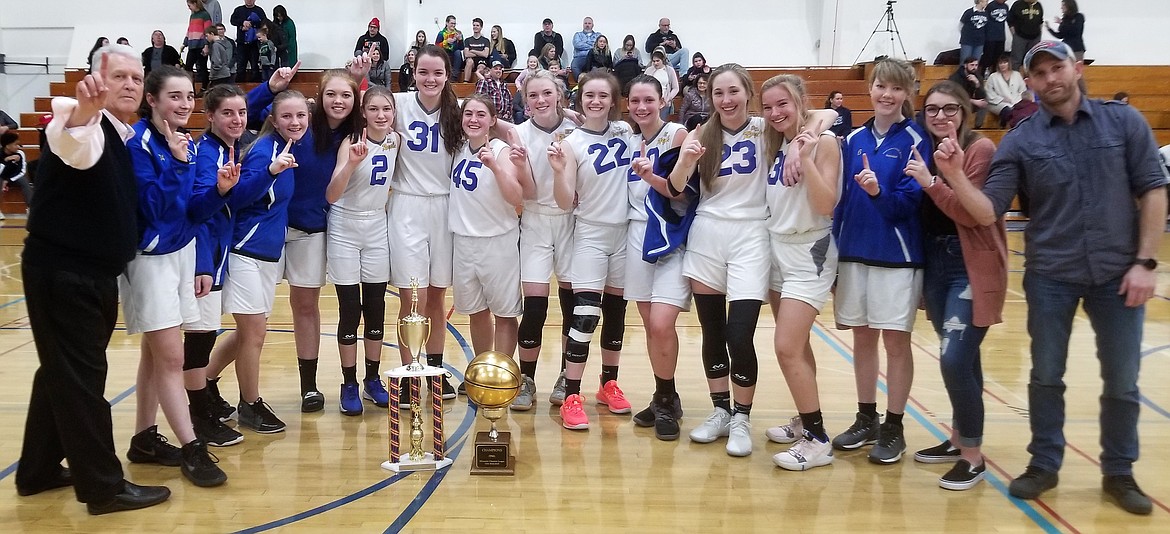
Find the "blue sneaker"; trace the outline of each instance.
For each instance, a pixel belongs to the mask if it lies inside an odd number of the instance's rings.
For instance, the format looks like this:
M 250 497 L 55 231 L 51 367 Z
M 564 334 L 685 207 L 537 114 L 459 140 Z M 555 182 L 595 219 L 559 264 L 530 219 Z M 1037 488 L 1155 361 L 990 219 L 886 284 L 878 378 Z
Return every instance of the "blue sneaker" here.
M 381 408 L 388 408 L 389 400 L 389 395 L 384 385 L 379 378 L 374 378 L 364 381 L 362 396 L 363 398 L 371 401 L 377 406 Z
M 363 407 L 359 391 L 359 387 L 357 383 L 346 383 L 341 385 L 339 408 L 342 415 L 353 416 L 361 415 L 363 411 Z

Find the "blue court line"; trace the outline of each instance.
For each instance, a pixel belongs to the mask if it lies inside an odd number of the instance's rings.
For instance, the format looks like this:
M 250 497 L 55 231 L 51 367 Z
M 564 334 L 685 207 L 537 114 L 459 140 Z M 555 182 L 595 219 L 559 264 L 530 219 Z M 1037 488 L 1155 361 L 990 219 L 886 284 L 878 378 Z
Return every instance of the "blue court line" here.
M 1046 532 L 1055 534 L 1061 532 L 1056 526 L 1025 501 L 1010 496 L 1006 485 L 989 470 L 985 474 L 985 478 L 991 485 L 1014 505 Z M 950 437 L 930 422 L 911 404 L 907 404 L 906 412 L 940 441 L 946 440 Z M 812 331 L 849 363 L 853 365 L 853 356 L 824 331 L 820 326 L 814 325 Z M 878 386 L 881 391 L 888 394 L 888 390 L 884 381 L 879 379 Z
M 391 485 L 412 473 L 398 473 L 391 477 L 373 485 L 346 496 L 309 510 L 260 525 L 237 531 L 237 534 L 249 534 L 261 532 L 285 526 L 335 509 L 372 494 Z M 423 489 L 399 516 L 395 523 L 412 518 L 433 494 L 434 489 L 453 465 L 435 473 Z M 456 459 L 465 441 L 460 441 L 474 422 L 478 410 L 469 402 L 469 410 L 458 428 L 448 441 L 453 442 L 460 442 L 447 457 Z M 468 361 L 474 356 L 470 347 L 466 340 L 456 328 L 448 322 L 446 327 L 463 350 Z M 444 365 L 458 380 L 462 381 L 462 373 L 457 369 Z
M 451 469 L 447 468 L 437 473 L 431 477 L 417 496 L 411 502 L 408 506 L 384 532 L 387 533 L 396 533 L 402 531 L 431 496 Z M 452 458 L 457 458 L 463 447 L 466 443 L 466 439 L 457 445 L 450 456 Z
M 22 302 L 26 300 L 25 296 L 20 298 L 13 300 L 3 304 L 0 304 L 0 309 L 2 309 Z

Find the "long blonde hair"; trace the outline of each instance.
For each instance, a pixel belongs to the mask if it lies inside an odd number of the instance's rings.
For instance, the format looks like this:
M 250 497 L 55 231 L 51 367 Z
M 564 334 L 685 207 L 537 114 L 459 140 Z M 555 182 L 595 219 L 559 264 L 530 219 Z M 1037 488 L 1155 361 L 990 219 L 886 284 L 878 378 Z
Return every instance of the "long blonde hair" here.
M 773 77 L 764 82 L 761 87 L 761 97 L 769 90 L 779 86 L 788 92 L 797 111 L 796 116 L 796 128 L 798 132 L 803 128 L 808 118 L 807 96 L 803 79 L 799 76 L 791 74 L 781 74 Z M 770 127 L 764 130 L 764 156 L 774 156 L 784 142 L 783 134 Z
M 280 108 L 286 101 L 295 100 L 299 100 L 308 108 L 305 97 L 299 91 L 290 89 L 278 93 L 273 100 L 271 110 L 256 138 L 243 149 L 243 154 L 238 158 L 242 161 L 245 155 L 260 141 L 275 132 L 275 127 L 274 122 Z
M 699 142 L 708 150 L 699 158 L 698 167 L 703 186 L 710 187 L 718 175 L 722 160 L 722 139 L 724 126 L 718 113 L 713 112 L 708 120 L 700 127 Z M 725 73 L 729 73 L 736 76 L 746 92 L 748 103 L 755 97 L 754 86 L 750 76 L 744 67 L 735 63 L 726 63 L 714 69 L 711 73 L 706 94 L 707 100 L 714 103 L 713 92 L 716 78 Z
M 526 77 L 523 83 L 521 90 L 522 97 L 527 101 L 528 95 L 528 88 L 531 83 L 536 80 L 544 80 L 551 83 L 557 96 L 555 109 L 559 124 L 565 118 L 564 109 L 558 104 L 565 99 L 563 86 L 551 72 L 545 69 L 539 69 Z

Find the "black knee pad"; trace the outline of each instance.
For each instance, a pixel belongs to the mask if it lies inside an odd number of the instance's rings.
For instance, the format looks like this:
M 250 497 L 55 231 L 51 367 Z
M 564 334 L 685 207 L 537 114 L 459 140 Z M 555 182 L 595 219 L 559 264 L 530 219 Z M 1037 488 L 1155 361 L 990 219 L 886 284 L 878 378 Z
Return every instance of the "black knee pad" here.
M 731 381 L 735 384 L 742 387 L 750 387 L 756 384 L 758 376 L 758 360 L 754 345 L 754 334 L 762 302 L 757 300 L 738 300 L 730 303 L 728 312 L 727 331 L 726 335 L 731 365 Z
M 562 317 L 562 336 L 568 336 L 572 323 L 573 311 L 575 303 L 575 297 L 573 291 L 569 288 L 558 287 L 558 299 Z
M 335 285 L 336 291 L 338 297 L 339 319 L 336 333 L 339 344 L 344 345 L 352 345 L 357 343 L 356 331 L 361 319 L 361 306 L 359 285 Z
M 183 371 L 206 368 L 217 336 L 216 332 L 213 331 L 209 332 L 188 332 L 184 333 L 184 358 Z
M 385 301 L 386 283 L 361 283 L 361 290 L 362 294 L 361 301 L 361 308 L 365 326 L 364 335 L 365 340 L 381 341 L 384 337 L 385 315 Z
M 730 373 L 730 363 L 727 350 L 726 331 L 726 318 L 725 297 L 721 295 L 710 295 L 694 294 L 696 312 L 699 318 L 702 337 L 702 359 L 706 378 L 711 380 L 727 377 Z
M 522 318 L 518 328 L 518 343 L 521 348 L 528 349 L 534 349 L 541 346 L 543 329 L 547 316 L 547 310 L 549 301 L 548 297 L 533 296 L 524 298 L 524 306 Z
M 622 349 L 625 327 L 625 319 L 627 302 L 622 296 L 606 293 L 602 296 L 601 309 L 603 319 L 601 333 L 601 346 L 602 350 L 618 351 Z
M 586 363 L 588 356 L 589 346 L 592 335 L 600 322 L 602 294 L 595 292 L 580 292 L 575 294 L 575 306 L 566 351 L 566 361 L 573 363 Z

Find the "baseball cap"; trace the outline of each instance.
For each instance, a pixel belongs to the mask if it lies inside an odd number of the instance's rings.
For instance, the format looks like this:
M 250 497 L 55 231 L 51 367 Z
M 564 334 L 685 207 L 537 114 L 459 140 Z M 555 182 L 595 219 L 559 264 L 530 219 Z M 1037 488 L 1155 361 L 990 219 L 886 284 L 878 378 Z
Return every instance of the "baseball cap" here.
M 501 61 L 497 59 L 496 60 L 492 60 L 490 66 L 492 67 L 501 66 L 502 68 L 503 64 L 502 61 Z
M 1030 70 L 1035 57 L 1039 54 L 1044 53 L 1050 54 L 1058 60 L 1062 61 L 1075 56 L 1074 52 L 1068 45 L 1061 41 L 1045 40 L 1040 42 L 1029 50 L 1025 56 L 1023 63 L 1025 67 Z
M 553 22 L 551 18 L 545 18 L 544 20 L 543 18 L 542 24 L 553 24 Z

